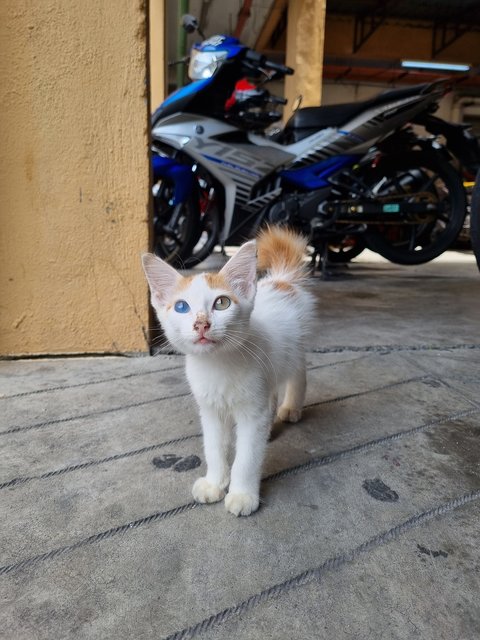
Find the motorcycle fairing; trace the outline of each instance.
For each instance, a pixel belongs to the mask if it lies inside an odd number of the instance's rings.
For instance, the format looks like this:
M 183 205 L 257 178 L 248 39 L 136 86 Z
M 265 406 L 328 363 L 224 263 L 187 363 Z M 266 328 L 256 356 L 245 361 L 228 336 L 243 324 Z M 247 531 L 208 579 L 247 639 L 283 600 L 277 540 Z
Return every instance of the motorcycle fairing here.
M 319 161 L 331 156 L 341 155 L 346 153 L 363 154 L 379 140 L 396 129 L 424 109 L 426 104 L 431 100 L 430 96 L 417 95 L 390 103 L 382 104 L 361 113 L 348 122 L 343 124 L 342 128 L 331 127 L 318 131 L 299 141 L 288 145 L 283 145 L 277 142 L 270 142 L 271 146 L 281 149 L 287 150 L 295 156 L 294 167 L 305 166 Z M 257 142 L 258 136 L 253 140 Z
M 279 169 L 294 171 L 303 167 L 315 166 L 322 161 L 333 156 L 360 156 L 365 154 L 373 145 L 422 111 L 439 96 L 434 85 L 429 85 L 432 90 L 416 93 L 410 90 L 393 92 L 394 101 L 366 101 L 369 107 L 341 126 L 321 129 L 292 144 L 282 144 L 257 134 L 248 133 L 248 143 L 224 141 L 220 138 L 226 134 L 233 134 L 240 130 L 224 121 L 197 114 L 177 113 L 165 117 L 154 125 L 152 133 L 154 139 L 167 141 L 174 147 L 182 150 L 202 165 L 222 184 L 225 195 L 224 223 L 220 240 L 223 244 L 229 236 L 235 209 L 255 211 L 278 194 L 278 182 L 271 181 L 275 186 L 269 191 L 260 191 L 255 187 L 269 175 L 278 175 Z M 331 173 L 325 171 L 320 179 L 311 174 L 286 174 L 286 179 L 305 190 L 307 184 L 328 184 L 328 178 L 339 170 L 339 165 L 333 164 Z
M 182 104 L 189 99 L 193 95 L 200 92 L 212 83 L 213 78 L 210 78 L 201 80 L 194 81 L 176 90 L 168 96 L 158 108 L 154 112 L 151 119 L 154 124 L 161 117 L 164 110 L 172 104 L 177 103 L 176 106 L 180 112 L 182 109 Z
M 295 187 L 305 190 L 310 190 L 319 189 L 330 186 L 329 178 L 336 173 L 358 161 L 362 156 L 357 154 L 355 155 L 346 155 L 329 158 L 316 164 L 294 169 L 281 171 L 280 176 L 288 183 Z
M 287 140 L 291 137 L 294 142 L 298 141 L 308 136 L 310 131 L 330 127 L 340 127 L 361 113 L 369 110 L 370 108 L 394 102 L 398 100 L 417 96 L 427 89 L 431 85 L 426 84 L 383 92 L 368 100 L 350 103 L 301 108 L 294 112 L 286 124 L 282 135 Z
M 166 178 L 172 181 L 174 185 L 174 190 L 173 203 L 174 205 L 185 202 L 188 198 L 191 192 L 193 183 L 193 175 L 191 169 L 188 165 L 182 165 L 172 158 L 156 155 L 152 155 L 152 170 L 154 183 L 162 178 Z
M 248 204 L 253 186 L 281 165 L 291 163 L 295 157 L 282 149 L 272 149 L 267 146 L 260 148 L 250 143 L 233 144 L 218 139 L 230 133 L 234 133 L 238 130 L 228 123 L 201 116 L 195 116 L 187 114 L 177 114 L 163 119 L 152 131 L 153 138 L 167 141 L 175 148 L 183 151 L 209 171 L 222 185 L 225 191 L 225 199 L 224 224 L 220 241 L 224 242 L 228 237 L 236 201 L 240 206 Z M 260 200 L 255 204 L 255 209 L 260 206 Z

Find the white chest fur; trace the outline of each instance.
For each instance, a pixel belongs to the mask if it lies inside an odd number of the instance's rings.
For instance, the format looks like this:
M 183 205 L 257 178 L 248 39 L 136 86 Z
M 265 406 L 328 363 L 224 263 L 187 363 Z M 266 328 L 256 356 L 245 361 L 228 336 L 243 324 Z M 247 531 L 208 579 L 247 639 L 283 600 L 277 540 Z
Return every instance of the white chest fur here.
M 186 361 L 186 373 L 192 391 L 199 402 L 204 402 L 214 406 L 233 409 L 235 407 L 256 403 L 258 399 L 268 393 L 269 382 L 259 369 L 253 365 L 249 358 L 245 359 L 237 354 L 234 362 L 224 355 L 223 358 L 214 358 L 210 360 L 201 357 L 187 356 Z

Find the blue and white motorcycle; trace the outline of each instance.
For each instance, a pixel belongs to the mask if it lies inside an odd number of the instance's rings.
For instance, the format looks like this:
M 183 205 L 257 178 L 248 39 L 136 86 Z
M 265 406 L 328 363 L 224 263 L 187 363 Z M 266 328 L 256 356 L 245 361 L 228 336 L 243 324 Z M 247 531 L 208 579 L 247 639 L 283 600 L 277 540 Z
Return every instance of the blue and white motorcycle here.
M 208 256 L 217 242 L 223 246 L 251 238 L 262 224 L 290 225 L 308 237 L 314 266 L 317 258 L 324 267 L 330 247 L 341 254 L 367 246 L 394 263 L 419 264 L 436 258 L 452 244 L 462 227 L 466 206 L 461 177 L 450 165 L 448 153 L 432 141 L 415 137 L 409 124 L 437 110 L 439 101 L 448 89 L 446 80 L 389 91 L 362 102 L 297 109 L 283 129 L 274 135 L 265 135 L 265 129 L 282 116 L 274 107 L 285 100 L 271 96 L 264 86 L 266 81 L 293 73 L 292 69 L 268 60 L 230 36 L 218 35 L 193 46 L 189 66 L 191 83 L 170 95 L 152 116 L 152 140 L 155 216 L 155 253 L 177 266 L 191 266 Z M 256 80 L 254 89 L 244 79 Z

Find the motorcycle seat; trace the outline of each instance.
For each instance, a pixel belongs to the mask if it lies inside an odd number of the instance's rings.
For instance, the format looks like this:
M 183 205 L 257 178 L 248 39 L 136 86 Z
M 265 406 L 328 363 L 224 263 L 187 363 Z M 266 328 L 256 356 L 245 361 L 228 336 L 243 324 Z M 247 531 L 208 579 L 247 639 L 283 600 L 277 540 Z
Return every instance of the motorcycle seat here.
M 428 84 L 424 84 L 405 88 L 386 91 L 368 100 L 352 103 L 348 103 L 315 107 L 307 107 L 299 109 L 293 114 L 286 124 L 283 132 L 284 138 L 290 142 L 296 142 L 310 135 L 316 131 L 329 127 L 339 127 L 346 123 L 362 112 L 370 108 L 398 100 L 421 94 Z

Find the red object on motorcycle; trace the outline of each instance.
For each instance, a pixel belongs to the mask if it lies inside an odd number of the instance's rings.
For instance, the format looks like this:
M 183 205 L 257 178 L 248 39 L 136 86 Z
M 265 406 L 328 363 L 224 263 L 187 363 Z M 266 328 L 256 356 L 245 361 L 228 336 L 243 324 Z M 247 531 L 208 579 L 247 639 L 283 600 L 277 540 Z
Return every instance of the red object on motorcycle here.
M 234 91 L 225 103 L 225 109 L 229 110 L 237 103 L 238 92 L 242 92 L 252 90 L 256 90 L 256 86 L 248 81 L 245 77 L 236 83 Z

